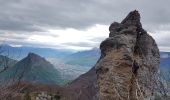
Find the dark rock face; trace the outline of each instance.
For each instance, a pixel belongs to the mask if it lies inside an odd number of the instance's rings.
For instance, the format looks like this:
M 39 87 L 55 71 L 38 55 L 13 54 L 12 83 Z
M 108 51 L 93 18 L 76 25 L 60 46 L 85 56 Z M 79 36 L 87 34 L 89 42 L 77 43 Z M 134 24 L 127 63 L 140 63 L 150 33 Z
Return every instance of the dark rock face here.
M 155 77 L 157 73 L 159 66 L 159 60 L 160 56 L 159 54 L 159 50 L 153 38 L 142 28 L 142 24 L 140 22 L 140 15 L 137 10 L 130 12 L 126 18 L 120 23 L 115 22 L 110 25 L 109 29 L 110 33 L 108 38 L 102 42 L 100 46 L 101 52 L 101 57 L 96 65 L 97 79 L 99 90 L 98 95 L 99 93 L 99 100 L 150 100 L 154 91 L 155 84 Z

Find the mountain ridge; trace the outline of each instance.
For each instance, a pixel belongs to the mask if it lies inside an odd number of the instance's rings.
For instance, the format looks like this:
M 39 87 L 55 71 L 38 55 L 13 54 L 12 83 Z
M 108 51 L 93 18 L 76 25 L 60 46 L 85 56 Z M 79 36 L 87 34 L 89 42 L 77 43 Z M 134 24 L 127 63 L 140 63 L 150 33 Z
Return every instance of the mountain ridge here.
M 45 60 L 46 59 L 38 55 L 33 53 L 29 53 L 27 57 L 24 58 L 18 62 L 12 67 L 7 70 L 6 72 L 2 73 L 8 79 L 15 79 L 16 81 L 21 80 L 30 81 L 34 83 L 34 82 L 37 83 L 55 84 L 63 84 L 61 83 L 65 81 L 61 78 L 59 71 L 56 69 L 55 68 L 50 62 Z M 2 74 L 1 76 L 3 76 Z

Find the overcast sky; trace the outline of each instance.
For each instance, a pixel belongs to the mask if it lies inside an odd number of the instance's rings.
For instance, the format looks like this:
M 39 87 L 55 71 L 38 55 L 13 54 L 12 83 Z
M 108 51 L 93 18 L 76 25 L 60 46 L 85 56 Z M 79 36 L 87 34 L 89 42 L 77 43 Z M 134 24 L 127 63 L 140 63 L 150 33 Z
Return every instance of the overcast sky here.
M 140 12 L 141 16 L 141 21 L 144 27 L 155 39 L 159 46 L 160 50 L 165 51 L 170 51 L 170 6 L 170 0 L 0 0 L 0 42 L 9 44 L 13 46 L 25 46 L 44 47 L 61 49 L 84 50 L 99 46 L 100 42 L 104 40 L 109 34 L 108 28 L 111 23 L 115 21 L 119 22 L 131 11 L 136 9 Z

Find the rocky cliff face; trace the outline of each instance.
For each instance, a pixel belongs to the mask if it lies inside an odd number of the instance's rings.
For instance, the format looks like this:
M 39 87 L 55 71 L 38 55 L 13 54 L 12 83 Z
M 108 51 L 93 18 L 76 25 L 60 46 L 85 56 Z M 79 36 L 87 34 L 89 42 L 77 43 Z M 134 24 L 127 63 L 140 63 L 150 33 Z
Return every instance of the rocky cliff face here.
M 120 23 L 116 22 L 112 23 L 110 27 L 109 28 L 110 33 L 108 38 L 102 42 L 100 46 L 101 52 L 101 57 L 96 65 L 97 79 L 99 90 L 98 95 L 99 93 L 99 100 L 150 100 L 152 97 L 154 91 L 155 83 L 154 85 L 156 75 L 159 67 L 159 60 L 160 56 L 159 54 L 159 50 L 156 43 L 152 37 L 143 29 L 141 24 L 140 21 L 140 15 L 137 11 L 133 11 L 128 14 L 128 16 Z

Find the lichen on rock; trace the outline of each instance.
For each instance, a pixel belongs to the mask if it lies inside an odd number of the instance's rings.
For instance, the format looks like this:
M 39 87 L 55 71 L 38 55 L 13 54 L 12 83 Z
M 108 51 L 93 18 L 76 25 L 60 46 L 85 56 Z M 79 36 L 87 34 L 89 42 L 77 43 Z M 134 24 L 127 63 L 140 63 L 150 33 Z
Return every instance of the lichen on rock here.
M 137 10 L 130 12 L 126 18 L 120 23 L 116 22 L 112 23 L 109 28 L 110 33 L 108 38 L 102 42 L 100 46 L 101 52 L 101 56 L 96 65 L 97 80 L 99 89 L 99 100 L 150 100 L 152 97 L 154 90 L 155 84 L 155 79 L 159 66 L 159 60 L 160 56 L 159 54 L 159 50 L 155 41 L 142 27 L 142 25 L 140 21 L 140 15 Z

